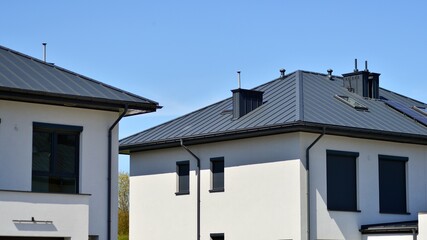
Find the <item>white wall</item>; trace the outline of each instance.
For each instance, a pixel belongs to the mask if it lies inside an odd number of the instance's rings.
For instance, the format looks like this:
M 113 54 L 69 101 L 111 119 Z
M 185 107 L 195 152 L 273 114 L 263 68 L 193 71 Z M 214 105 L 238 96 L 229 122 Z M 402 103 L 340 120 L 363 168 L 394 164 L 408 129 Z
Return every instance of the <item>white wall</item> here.
M 89 222 L 89 200 L 90 196 L 86 195 L 49 194 L 39 193 L 17 192 L 0 191 L 0 210 L 1 214 L 0 221 L 0 236 L 31 236 L 54 237 L 68 237 L 72 239 L 87 239 Z M 51 223 L 40 222 L 36 223 L 18 222 L 21 220 L 30 221 L 33 217 L 35 221 L 51 221 Z
M 202 159 L 201 200 L 201 240 L 209 239 L 209 233 L 225 233 L 226 239 L 307 239 L 306 212 L 306 187 L 305 150 L 320 134 L 293 133 L 193 146 L 189 148 Z M 386 236 L 362 236 L 359 230 L 362 225 L 416 220 L 419 212 L 427 210 L 427 147 L 420 145 L 396 143 L 325 135 L 310 151 L 311 214 L 311 239 L 371 239 Z M 131 154 L 131 186 L 130 203 L 131 239 L 196 239 L 196 189 L 195 160 L 181 148 L 166 149 L 135 153 Z M 326 149 L 344 151 L 359 152 L 358 165 L 358 207 L 362 212 L 327 211 L 326 172 Z M 408 157 L 407 174 L 408 210 L 411 214 L 379 214 L 378 154 Z M 213 157 L 225 157 L 225 193 L 209 193 L 210 183 L 209 159 Z M 185 160 L 191 160 L 191 195 L 175 196 L 176 186 L 175 162 Z M 409 237 L 401 235 L 389 237 Z
M 427 213 L 425 212 L 420 212 L 418 215 L 418 238 L 416 239 L 421 240 L 427 240 Z
M 312 219 L 311 226 L 312 239 L 361 239 L 361 235 L 359 231 L 361 225 L 417 220 L 419 212 L 427 210 L 427 177 L 426 173 L 427 169 L 427 146 L 360 139 L 325 135 L 310 151 L 311 201 Z M 359 157 L 357 161 L 358 167 L 358 207 L 361 212 L 351 212 L 327 211 L 326 166 L 326 149 L 344 151 L 359 152 Z M 409 157 L 407 168 L 407 194 L 408 210 L 410 214 L 379 214 L 379 208 L 378 158 L 378 154 Z M 303 149 L 314 141 L 318 134 L 314 134 L 302 133 L 302 143 Z M 374 236 L 367 238 L 374 239 Z
M 363 236 L 362 240 L 412 240 L 414 239 L 412 234 L 405 234 L 400 233 L 396 234 L 374 234 Z M 422 240 L 420 239 L 418 238 L 418 240 Z
M 301 235 L 304 230 L 301 224 L 305 219 L 302 203 L 304 203 L 300 189 L 304 171 L 299 156 L 299 134 L 290 134 L 248 139 L 192 146 L 188 146 L 201 160 L 201 239 L 210 239 L 209 233 L 225 233 L 226 239 L 243 239 L 247 240 L 272 239 L 301 239 Z M 131 240 L 182 239 L 196 239 L 196 177 L 195 173 L 196 161 L 180 147 L 161 150 L 135 153 L 131 155 L 131 169 L 130 218 L 130 236 Z M 210 160 L 214 157 L 225 157 L 225 192 L 209 193 L 210 185 Z M 175 196 L 176 188 L 176 161 L 191 160 L 190 187 L 190 195 Z
M 106 239 L 107 229 L 107 166 L 108 130 L 112 123 L 118 118 L 119 114 L 111 112 L 36 104 L 0 100 L 0 150 L 1 154 L 0 163 L 0 189 L 9 190 L 31 191 L 32 157 L 32 127 L 34 122 L 82 126 L 80 160 L 80 192 L 91 194 L 89 201 L 89 235 L 99 235 L 101 239 Z M 117 167 L 118 130 L 116 127 L 113 132 L 113 148 L 112 177 L 113 195 L 117 193 Z M 113 213 L 112 217 L 113 237 L 117 236 L 117 198 L 113 197 Z

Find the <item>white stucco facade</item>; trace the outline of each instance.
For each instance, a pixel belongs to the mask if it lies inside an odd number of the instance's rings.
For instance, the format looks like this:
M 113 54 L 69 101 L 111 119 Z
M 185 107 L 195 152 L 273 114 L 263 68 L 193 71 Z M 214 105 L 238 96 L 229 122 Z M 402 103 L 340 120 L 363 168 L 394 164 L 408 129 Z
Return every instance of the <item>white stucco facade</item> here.
M 305 177 L 302 164 L 298 158 L 299 148 L 298 134 L 291 134 L 286 136 L 272 136 L 262 138 L 264 144 L 260 144 L 256 139 L 250 139 L 202 145 L 191 146 L 191 150 L 201 159 L 201 239 L 210 239 L 210 233 L 225 233 L 227 239 L 300 239 L 301 234 L 305 231 L 302 224 L 305 220 L 304 210 L 302 206 L 305 202 L 304 195 L 300 190 Z M 180 147 L 162 150 L 132 154 L 131 159 L 130 224 L 130 239 L 196 239 L 196 161 Z M 210 193 L 210 160 L 214 157 L 224 157 L 225 165 L 225 192 Z M 190 160 L 190 195 L 176 196 L 176 161 Z M 246 153 L 242 155 L 242 146 L 246 149 Z
M 422 145 L 406 144 L 344 137 L 330 136 L 325 136 L 312 148 L 310 154 L 311 204 L 312 214 L 311 223 L 312 227 L 311 232 L 314 239 L 360 239 L 361 235 L 359 231 L 360 226 L 380 223 L 409 221 L 418 219 L 418 213 L 426 211 L 427 207 L 427 147 Z M 357 187 L 358 209 L 361 212 L 351 212 L 327 211 L 326 166 L 326 149 L 344 151 L 358 152 L 360 154 L 357 160 Z M 408 214 L 383 214 L 379 213 L 379 206 L 378 155 L 383 155 L 400 156 L 407 157 L 408 161 L 406 165 L 406 174 L 407 204 Z M 316 135 L 310 134 L 302 134 L 302 142 L 304 146 L 312 142 Z M 368 239 L 376 239 L 380 236 L 373 236 Z
M 0 100 L 0 150 L 1 154 L 0 163 L 0 209 L 1 213 L 0 236 L 49 236 L 64 237 L 74 239 L 87 239 L 88 235 L 99 236 L 99 239 L 107 239 L 108 189 L 108 128 L 119 118 L 119 113 L 68 107 Z M 80 132 L 79 166 L 79 194 L 32 193 L 32 139 L 34 122 L 75 126 L 80 126 L 84 129 Z M 113 129 L 112 156 L 112 195 L 117 197 L 118 148 L 118 128 Z M 22 225 L 13 220 L 29 220 L 33 217 L 36 220 L 52 221 L 50 229 L 39 228 L 22 229 Z M 112 237 L 117 236 L 117 198 L 112 197 Z
M 201 227 L 200 240 L 210 240 L 210 233 L 224 233 L 226 239 L 308 239 L 307 218 L 307 195 L 306 148 L 320 135 L 308 133 L 288 133 L 275 135 L 189 146 L 192 152 L 201 159 Z M 412 239 L 412 234 L 362 235 L 359 230 L 362 225 L 417 220 L 419 212 L 427 211 L 427 148 L 423 145 L 408 144 L 325 135 L 310 149 L 310 239 Z M 130 240 L 181 239 L 196 239 L 196 193 L 197 187 L 196 160 L 181 147 L 131 153 L 130 204 Z M 341 211 L 331 211 L 327 209 L 326 168 L 326 150 L 358 152 L 357 165 L 357 199 L 358 211 L 353 212 Z M 379 214 L 378 155 L 386 155 L 407 157 L 407 204 L 408 214 Z M 209 193 L 211 179 L 210 158 L 224 157 L 225 166 L 224 175 L 224 192 Z M 177 181 L 176 162 L 190 160 L 190 195 L 175 195 Z

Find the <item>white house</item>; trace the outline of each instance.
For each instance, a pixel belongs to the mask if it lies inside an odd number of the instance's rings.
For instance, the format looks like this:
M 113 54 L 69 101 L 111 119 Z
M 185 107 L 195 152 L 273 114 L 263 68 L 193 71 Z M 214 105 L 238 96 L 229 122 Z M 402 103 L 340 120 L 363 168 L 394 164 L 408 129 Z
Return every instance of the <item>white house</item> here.
M 351 239 L 427 239 L 427 225 L 425 212 L 427 208 L 427 121 L 426 104 L 379 87 L 379 74 L 355 69 L 350 73 L 335 77 L 330 69 L 327 74 L 299 71 L 286 75 L 283 69 L 280 77 L 251 90 L 237 89 L 232 91 L 232 97 L 216 103 L 155 127 L 120 140 L 120 153 L 130 154 L 130 240 L 190 239 L 199 240 L 220 240 Z
M 51 240 L 62 239 L 80 240 L 95 239 L 117 239 L 117 213 L 118 123 L 122 117 L 156 111 L 158 103 L 102 83 L 81 75 L 1 46 L 0 47 L 0 239 L 32 240 L 47 239 Z

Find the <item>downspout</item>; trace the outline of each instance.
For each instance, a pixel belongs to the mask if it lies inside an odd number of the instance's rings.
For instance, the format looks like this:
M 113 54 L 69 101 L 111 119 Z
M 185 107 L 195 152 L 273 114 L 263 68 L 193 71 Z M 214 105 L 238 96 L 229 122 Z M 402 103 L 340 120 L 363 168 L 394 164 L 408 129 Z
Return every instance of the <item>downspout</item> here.
M 410 229 L 412 230 L 413 238 L 413 240 L 417 240 L 417 236 L 416 229 L 414 228 Z
M 325 135 L 325 131 L 326 129 L 324 126 L 321 135 L 316 138 L 306 150 L 306 159 L 307 179 L 307 240 L 310 240 L 311 232 L 311 222 L 310 201 L 310 176 L 309 172 L 310 162 L 310 156 L 309 152 L 312 147 Z
M 182 139 L 180 139 L 180 143 L 183 148 L 191 155 L 196 159 L 197 163 L 197 204 L 197 240 L 200 240 L 200 202 L 201 204 L 200 197 L 200 178 L 201 180 L 200 171 L 200 158 L 195 155 L 192 151 L 185 146 Z
M 111 240 L 111 221 L 112 223 L 111 214 L 112 216 L 111 211 L 112 204 L 111 200 L 112 196 L 111 185 L 111 181 L 112 161 L 112 152 L 111 154 L 112 148 L 112 131 L 123 117 L 124 117 L 127 112 L 128 108 L 128 107 L 127 103 L 123 112 L 118 118 L 111 126 L 108 131 L 108 197 L 107 195 L 108 202 L 107 206 L 108 208 L 107 213 L 108 213 L 107 234 L 107 240 Z

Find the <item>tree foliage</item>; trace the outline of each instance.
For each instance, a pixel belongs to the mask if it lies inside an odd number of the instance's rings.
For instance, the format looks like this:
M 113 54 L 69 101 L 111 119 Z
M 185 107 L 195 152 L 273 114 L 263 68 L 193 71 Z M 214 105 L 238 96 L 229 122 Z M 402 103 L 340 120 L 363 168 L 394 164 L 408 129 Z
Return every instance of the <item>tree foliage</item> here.
M 124 172 L 120 172 L 119 174 L 118 185 L 118 219 L 118 231 L 119 235 L 128 235 L 129 231 L 129 177 L 128 173 Z

